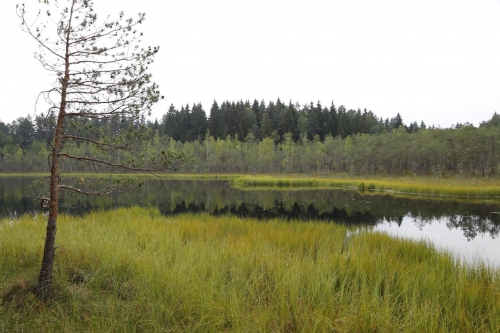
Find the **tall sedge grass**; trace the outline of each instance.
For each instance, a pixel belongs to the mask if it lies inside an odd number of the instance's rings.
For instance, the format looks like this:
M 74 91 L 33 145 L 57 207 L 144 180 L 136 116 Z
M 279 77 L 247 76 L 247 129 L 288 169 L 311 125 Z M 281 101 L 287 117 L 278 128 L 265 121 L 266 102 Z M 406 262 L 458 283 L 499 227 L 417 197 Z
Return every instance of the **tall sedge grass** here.
M 497 180 L 481 179 L 474 179 L 470 180 L 462 178 L 444 179 L 434 179 L 430 177 L 408 177 L 381 179 L 377 178 L 368 179 L 354 178 L 318 178 L 296 177 L 262 176 L 242 176 L 231 179 L 231 185 L 242 188 L 249 187 L 297 187 L 349 187 L 356 188 L 363 191 L 372 190 L 380 191 L 444 196 L 483 197 L 500 197 L 500 184 Z
M 3 302 L 0 312 L 0 332 L 316 332 L 498 332 L 500 328 L 500 272 L 479 262 L 472 266 L 461 265 L 451 254 L 438 251 L 427 243 L 393 238 L 381 233 L 349 230 L 340 225 L 309 221 L 298 222 L 245 220 L 229 216 L 215 217 L 204 214 L 165 217 L 152 209 L 131 208 L 90 214 L 82 217 L 62 216 L 59 221 L 53 297 L 47 304 L 40 303 L 29 291 L 34 285 L 41 258 L 45 219 L 41 216 L 24 216 L 17 220 L 0 222 L 0 292 Z

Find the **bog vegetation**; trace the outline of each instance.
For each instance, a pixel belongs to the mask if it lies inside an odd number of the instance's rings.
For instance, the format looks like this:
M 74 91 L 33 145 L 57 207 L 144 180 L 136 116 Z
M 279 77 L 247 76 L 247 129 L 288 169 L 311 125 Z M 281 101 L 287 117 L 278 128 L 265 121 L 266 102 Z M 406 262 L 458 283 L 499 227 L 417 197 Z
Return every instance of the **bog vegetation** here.
M 500 330 L 500 272 L 479 262 L 471 266 L 462 265 L 455 257 L 424 242 L 391 238 L 383 234 L 360 230 L 356 231 L 337 224 L 320 222 L 313 223 L 273 220 L 266 222 L 225 216 L 216 218 L 206 214 L 164 217 L 157 210 L 133 208 L 91 214 L 81 217 L 61 216 L 59 226 L 59 248 L 54 271 L 54 292 L 48 303 L 39 302 L 30 291 L 36 283 L 41 245 L 39 239 L 45 227 L 45 218 L 40 215 L 26 215 L 18 219 L 1 221 L 0 294 L 0 332 L 35 331 L 53 332 L 74 331 L 115 332 L 159 331 L 170 332 L 237 332 L 241 331 L 270 332 L 380 331 L 385 332 L 495 332 Z
M 395 177 L 386 179 L 380 178 L 360 178 L 338 177 L 332 178 L 285 176 L 238 176 L 231 179 L 231 185 L 240 188 L 310 188 L 331 188 L 339 187 L 354 188 L 364 193 L 378 193 L 382 191 L 386 193 L 397 194 L 413 194 L 437 196 L 474 197 L 500 197 L 500 183 L 495 179 L 475 179 L 472 181 L 466 178 L 454 178 L 440 179 L 438 182 L 435 178 L 425 177 L 414 178 L 412 177 Z

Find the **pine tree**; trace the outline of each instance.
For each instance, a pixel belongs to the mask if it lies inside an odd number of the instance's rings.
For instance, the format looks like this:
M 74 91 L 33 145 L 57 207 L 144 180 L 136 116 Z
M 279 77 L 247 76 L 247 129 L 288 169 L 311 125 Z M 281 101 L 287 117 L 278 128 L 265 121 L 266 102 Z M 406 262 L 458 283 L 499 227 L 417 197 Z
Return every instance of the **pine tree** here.
M 60 161 L 66 159 L 134 171 L 155 172 L 164 170 L 181 157 L 168 151 L 150 158 L 143 158 L 139 151 L 143 150 L 142 142 L 150 137 L 150 132 L 145 128 L 144 113 L 150 113 L 152 105 L 162 99 L 157 85 L 152 82 L 148 67 L 154 60 L 158 47 L 139 48 L 142 33 L 136 31 L 145 19 L 145 14 L 141 12 L 136 20 L 124 18 L 122 12 L 113 22 L 109 18 L 100 23 L 90 0 L 68 0 L 68 7 L 61 9 L 60 19 L 52 20 L 50 11 L 39 12 L 36 21 L 28 23 L 26 5 L 17 6 L 17 12 L 22 21 L 21 26 L 38 44 L 40 51 L 34 55 L 42 66 L 55 77 L 54 87 L 43 93 L 52 110 L 58 110 L 52 143 L 48 197 L 41 197 L 41 205 L 49 209 L 42 263 L 35 292 L 39 299 L 46 302 L 51 292 L 60 191 L 90 195 L 103 195 L 130 188 L 134 183 L 127 180 L 112 180 L 99 182 L 106 187 L 97 190 L 83 182 L 72 181 L 60 176 Z M 104 124 L 103 130 L 112 122 L 119 122 L 125 116 L 134 119 L 139 126 L 117 136 L 106 136 L 95 139 L 78 135 L 78 126 L 89 118 L 98 126 Z M 106 153 L 103 158 L 85 154 L 75 156 L 62 148 L 71 142 L 89 144 Z M 113 158 L 115 153 L 123 150 L 134 151 L 137 159 L 117 162 Z M 46 13 L 46 22 L 41 22 Z

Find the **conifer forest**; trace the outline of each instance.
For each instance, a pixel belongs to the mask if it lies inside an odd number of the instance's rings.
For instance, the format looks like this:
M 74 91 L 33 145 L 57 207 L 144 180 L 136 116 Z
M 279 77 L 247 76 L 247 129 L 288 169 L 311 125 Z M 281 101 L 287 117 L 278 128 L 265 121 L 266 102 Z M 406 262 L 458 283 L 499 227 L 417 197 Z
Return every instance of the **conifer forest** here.
M 302 174 L 326 175 L 337 173 L 345 173 L 351 176 L 402 175 L 460 176 L 495 177 L 500 171 L 500 115 L 496 113 L 476 127 L 470 123 L 460 124 L 447 128 L 426 125 L 423 121 L 406 124 L 398 113 L 394 118 L 381 119 L 371 111 L 348 109 L 342 105 L 322 106 L 320 102 L 301 105 L 281 102 L 278 98 L 276 102 L 243 101 L 218 103 L 214 101 L 208 113 L 200 104 L 182 106 L 180 110 L 172 104 L 161 119 L 147 120 L 144 116 L 138 120 L 124 118 L 109 120 L 86 119 L 66 122 L 65 128 L 78 136 L 98 140 L 115 137 L 129 128 L 147 128 L 147 135 L 141 138 L 144 148 L 142 156 L 129 156 L 126 151 L 111 152 L 115 161 L 132 163 L 138 159 L 147 159 L 167 151 L 183 152 L 191 162 L 174 172 L 201 173 Z M 10 173 L 37 172 L 49 172 L 48 158 L 55 121 L 55 114 L 38 114 L 34 116 L 21 117 L 11 123 L 0 122 L 0 171 Z M 63 150 L 73 155 L 98 157 L 109 152 L 103 152 L 90 141 L 76 141 L 64 144 Z M 88 162 L 73 160 L 62 161 L 61 168 L 67 172 L 114 172 L 109 166 L 98 166 Z

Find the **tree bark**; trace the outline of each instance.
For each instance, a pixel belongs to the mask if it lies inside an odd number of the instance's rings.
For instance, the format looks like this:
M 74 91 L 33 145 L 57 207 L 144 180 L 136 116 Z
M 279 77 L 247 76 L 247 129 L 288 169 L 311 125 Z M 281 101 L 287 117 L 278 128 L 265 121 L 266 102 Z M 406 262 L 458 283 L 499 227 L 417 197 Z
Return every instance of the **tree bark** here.
M 57 227 L 59 183 L 59 151 L 61 146 L 64 118 L 65 101 L 63 97 L 63 102 L 61 106 L 57 124 L 52 156 L 50 183 L 49 215 L 47 224 L 44 251 L 41 268 L 38 279 L 36 294 L 39 299 L 45 302 L 47 301 L 51 291 L 53 266 L 55 253 L 55 243 Z M 63 87 L 63 96 L 66 89 L 66 84 Z
M 66 98 L 69 79 L 69 37 L 71 26 L 74 2 L 73 2 L 68 23 L 66 41 L 65 68 L 65 74 L 63 79 L 61 79 L 61 103 L 59 109 L 58 119 L 55 130 L 52 154 L 50 182 L 49 214 L 46 231 L 43 259 L 38 279 L 38 283 L 35 292 L 36 296 L 45 303 L 48 299 L 51 292 L 53 267 L 55 252 L 55 243 L 57 227 L 58 207 L 59 183 L 59 154 L 63 138 L 64 122 L 66 114 L 66 106 L 67 102 Z

